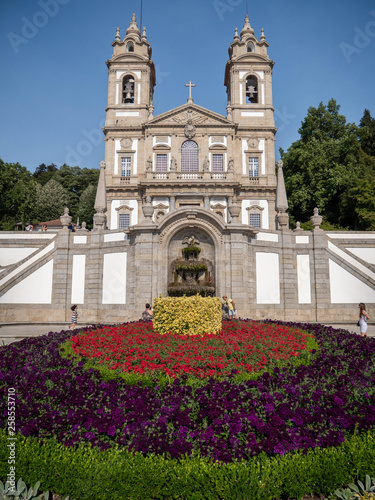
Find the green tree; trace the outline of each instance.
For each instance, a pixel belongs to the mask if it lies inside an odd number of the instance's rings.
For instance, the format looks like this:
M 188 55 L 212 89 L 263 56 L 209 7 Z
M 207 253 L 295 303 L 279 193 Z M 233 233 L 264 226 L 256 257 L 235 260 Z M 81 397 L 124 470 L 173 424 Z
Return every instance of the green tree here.
M 41 222 L 58 219 L 64 212 L 64 208 L 69 206 L 69 194 L 65 188 L 53 179 L 52 179 L 43 186 L 39 184 L 37 185 L 36 196 L 36 201 L 34 214 L 34 218 Z
M 369 110 L 365 108 L 364 114 L 360 121 L 360 127 L 365 128 L 368 133 L 362 138 L 361 143 L 362 148 L 365 153 L 371 156 L 375 156 L 375 118 L 372 118 Z
M 73 167 L 63 164 L 53 177 L 53 179 L 61 184 L 66 189 L 69 194 L 69 203 L 68 205 L 70 212 L 74 219 L 77 217 L 80 197 L 83 192 L 90 184 L 96 186 L 98 182 L 100 170 L 96 169 L 81 168 L 77 166 Z
M 94 206 L 95 202 L 96 193 L 97 187 L 91 184 L 83 191 L 80 197 L 77 215 L 81 223 L 86 221 L 86 226 L 88 229 L 92 229 L 93 223 L 93 216 L 95 212 Z
M 39 184 L 44 185 L 51 179 L 58 170 L 57 166 L 53 163 L 47 166 L 43 163 L 36 168 L 36 169 L 32 176 Z
M 14 230 L 15 224 L 20 222 L 24 225 L 29 222 L 34 207 L 36 194 L 36 184 L 27 168 L 22 166 L 18 163 L 5 163 L 0 158 L 0 230 Z
M 346 212 L 347 204 L 343 203 L 343 198 L 349 188 L 359 180 L 363 173 L 363 167 L 358 161 L 360 154 L 360 138 L 368 132 L 353 124 L 347 123 L 345 117 L 339 114 L 339 107 L 332 98 L 326 106 L 321 102 L 317 108 L 311 106 L 299 130 L 300 139 L 291 145 L 287 152 L 280 150 L 281 157 L 284 162 L 284 171 L 285 183 L 288 195 L 289 209 L 292 221 L 308 221 L 313 212 L 314 207 L 318 207 L 320 213 L 324 216 L 327 223 L 339 227 L 349 227 L 358 225 L 358 220 L 353 212 Z

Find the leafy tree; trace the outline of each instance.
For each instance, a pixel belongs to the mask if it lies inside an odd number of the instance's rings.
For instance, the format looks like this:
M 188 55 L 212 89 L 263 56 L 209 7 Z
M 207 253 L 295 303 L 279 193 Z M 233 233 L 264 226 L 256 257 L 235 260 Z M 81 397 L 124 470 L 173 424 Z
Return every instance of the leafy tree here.
M 36 198 L 34 217 L 41 222 L 58 219 L 64 212 L 64 208 L 69 206 L 69 193 L 57 182 L 53 178 L 43 186 L 39 184 L 37 185 Z
M 51 179 L 58 170 L 57 166 L 53 163 L 47 166 L 43 163 L 36 168 L 36 169 L 32 176 L 39 184 L 44 185 Z
M 94 206 L 97 188 L 94 185 L 90 184 L 83 192 L 80 197 L 77 215 L 81 223 L 86 221 L 86 228 L 91 229 L 93 225 L 93 216 L 95 212 Z
M 68 206 L 74 219 L 78 214 L 79 202 L 80 197 L 83 192 L 90 184 L 96 186 L 98 182 L 100 170 L 96 169 L 81 168 L 77 166 L 73 167 L 64 164 L 60 168 L 54 175 L 53 179 L 61 184 L 66 189 L 69 194 L 69 201 Z
M 281 157 L 284 162 L 284 175 L 288 197 L 291 220 L 304 222 L 308 220 L 312 214 L 314 207 L 318 207 L 321 214 L 325 216 L 326 222 L 334 226 L 355 228 L 360 224 L 356 212 L 349 208 L 348 204 L 343 202 L 347 192 L 363 176 L 364 166 L 358 161 L 361 153 L 360 140 L 368 132 L 353 124 L 347 123 L 345 117 L 339 114 L 339 107 L 332 98 L 326 106 L 321 102 L 317 108 L 311 106 L 299 130 L 301 138 L 292 144 L 287 152 L 280 150 Z
M 369 155 L 375 157 L 375 118 L 372 118 L 369 110 L 365 108 L 364 114 L 360 121 L 360 127 L 366 128 L 368 134 L 363 137 L 361 141 L 361 145 L 364 152 Z
M 22 221 L 23 226 L 28 222 L 31 216 L 35 202 L 36 192 L 36 182 L 32 179 L 31 174 L 26 168 L 17 163 L 5 163 L 0 158 L 0 229 L 5 230 L 14 230 L 15 224 Z

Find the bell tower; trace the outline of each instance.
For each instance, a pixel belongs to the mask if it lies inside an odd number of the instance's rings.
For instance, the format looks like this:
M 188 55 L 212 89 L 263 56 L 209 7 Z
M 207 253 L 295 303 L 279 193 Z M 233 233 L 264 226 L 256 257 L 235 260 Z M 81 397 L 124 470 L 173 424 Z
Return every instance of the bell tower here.
M 252 124 L 263 127 L 274 127 L 272 99 L 272 70 L 274 63 L 267 54 L 268 45 L 262 28 L 259 42 L 255 36 L 247 14 L 239 37 L 236 27 L 234 39 L 228 50 L 229 54 L 229 59 L 226 66 L 224 84 L 227 88 L 227 118 L 241 125 L 247 125 Z
M 142 34 L 137 25 L 134 13 L 126 34 L 125 38 L 121 41 L 119 28 L 117 28 L 115 39 L 112 44 L 114 51 L 111 59 L 106 62 L 108 69 L 109 80 L 108 87 L 108 102 L 105 128 L 107 132 L 113 127 L 119 127 L 130 124 L 139 125 L 153 118 L 153 93 L 156 82 L 154 64 L 151 58 L 152 49 L 147 39 L 145 27 Z

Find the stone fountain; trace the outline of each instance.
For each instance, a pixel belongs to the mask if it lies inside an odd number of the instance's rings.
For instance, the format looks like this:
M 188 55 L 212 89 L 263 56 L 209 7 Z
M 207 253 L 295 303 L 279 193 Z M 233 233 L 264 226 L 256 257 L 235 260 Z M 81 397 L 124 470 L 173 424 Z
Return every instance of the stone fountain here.
M 200 256 L 201 252 L 200 243 L 196 237 L 192 236 L 183 239 L 182 257 L 174 260 L 171 264 L 171 268 L 173 280 L 168 286 L 168 296 L 186 296 L 199 294 L 203 296 L 213 296 L 215 293 L 215 288 L 212 276 L 213 266 L 211 261 Z

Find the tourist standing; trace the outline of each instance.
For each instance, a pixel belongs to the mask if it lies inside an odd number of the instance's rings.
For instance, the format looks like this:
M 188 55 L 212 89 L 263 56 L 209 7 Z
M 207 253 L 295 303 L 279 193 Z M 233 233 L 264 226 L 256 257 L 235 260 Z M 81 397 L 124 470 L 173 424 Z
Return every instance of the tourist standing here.
M 237 319 L 237 312 L 236 310 L 234 301 L 226 296 L 225 294 L 223 297 L 222 297 L 225 302 L 224 303 L 228 309 L 229 319 Z
M 73 305 L 71 308 L 72 314 L 71 324 L 69 325 L 69 329 L 74 330 L 77 323 L 78 317 L 78 310 L 77 305 Z
M 364 303 L 360 303 L 358 307 L 359 307 L 359 317 L 358 326 L 360 326 L 360 332 L 362 337 L 367 336 L 367 332 L 368 326 L 367 322 L 370 318 L 366 311 L 366 306 Z

